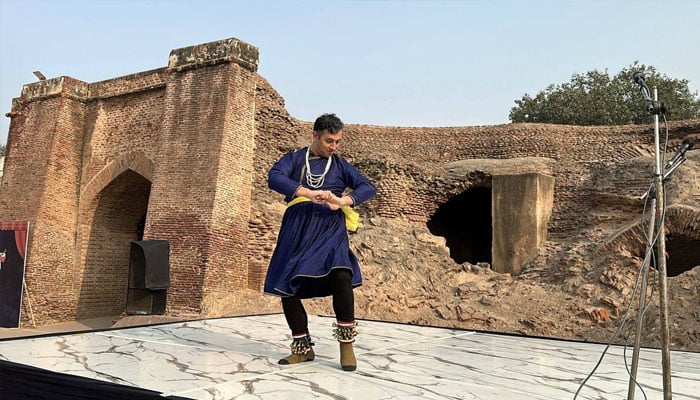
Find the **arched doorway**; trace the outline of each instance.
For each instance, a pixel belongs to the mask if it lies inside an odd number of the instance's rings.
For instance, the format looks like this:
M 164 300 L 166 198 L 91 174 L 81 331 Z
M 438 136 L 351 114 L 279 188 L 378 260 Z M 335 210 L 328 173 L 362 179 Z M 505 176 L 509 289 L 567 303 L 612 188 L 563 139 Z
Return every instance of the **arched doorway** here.
M 666 266 L 667 276 L 674 277 L 692 269 L 700 264 L 700 239 L 691 237 L 683 234 L 668 234 L 666 237 L 666 252 L 668 256 Z
M 450 256 L 458 263 L 468 262 L 474 264 L 481 262 L 492 263 L 492 191 L 490 187 L 473 187 L 451 198 L 445 203 L 440 206 L 427 222 L 427 226 L 432 234 L 445 237 L 447 246 L 450 250 Z
M 130 169 L 126 169 L 97 193 L 88 208 L 92 216 L 85 221 L 83 246 L 84 246 L 84 266 L 79 294 L 77 315 L 78 319 L 121 314 L 125 309 L 128 279 L 130 243 L 138 239 L 142 231 L 149 200 L 151 185 L 149 180 Z
M 667 277 L 676 277 L 700 265 L 700 213 L 696 208 L 673 205 L 666 210 L 665 229 L 666 273 Z M 606 256 L 615 257 L 619 254 L 625 253 L 633 255 L 638 258 L 643 258 L 647 250 L 647 228 L 645 220 L 631 225 L 611 238 L 596 251 L 596 256 Z M 658 264 L 656 260 L 657 248 L 658 243 L 655 241 L 652 249 L 653 257 L 651 261 L 652 265 L 658 268 Z

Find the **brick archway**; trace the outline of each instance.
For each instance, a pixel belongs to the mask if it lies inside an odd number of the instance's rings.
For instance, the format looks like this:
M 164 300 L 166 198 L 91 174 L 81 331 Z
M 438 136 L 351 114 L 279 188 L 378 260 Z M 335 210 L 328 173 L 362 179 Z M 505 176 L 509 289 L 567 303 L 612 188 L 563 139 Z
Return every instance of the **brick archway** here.
M 666 250 L 669 255 L 667 262 L 667 272 L 668 276 L 676 276 L 693 268 L 700 265 L 700 209 L 686 206 L 672 207 L 667 212 Z
M 672 206 L 666 209 L 666 217 L 664 222 L 666 239 L 666 250 L 668 255 L 667 264 L 667 275 L 671 277 L 681 274 L 700 264 L 700 209 L 687 206 Z M 595 252 L 594 256 L 598 257 L 613 253 L 615 254 L 625 251 L 642 259 L 646 250 L 645 238 L 647 234 L 646 225 L 638 221 L 619 232 L 604 244 Z
M 118 176 L 127 170 L 132 170 L 151 182 L 153 177 L 154 167 L 154 163 L 143 152 L 129 152 L 118 156 L 103 168 L 89 181 L 81 192 L 80 199 L 81 204 L 89 204 L 100 191 L 101 191 Z
M 77 249 L 76 282 L 79 286 L 76 313 L 77 318 L 87 318 L 119 315 L 124 309 L 126 302 L 129 251 L 131 241 L 138 240 L 138 228 L 148 209 L 153 171 L 153 162 L 142 153 L 133 152 L 121 155 L 111 162 L 92 178 L 81 194 L 80 217 L 77 232 Z

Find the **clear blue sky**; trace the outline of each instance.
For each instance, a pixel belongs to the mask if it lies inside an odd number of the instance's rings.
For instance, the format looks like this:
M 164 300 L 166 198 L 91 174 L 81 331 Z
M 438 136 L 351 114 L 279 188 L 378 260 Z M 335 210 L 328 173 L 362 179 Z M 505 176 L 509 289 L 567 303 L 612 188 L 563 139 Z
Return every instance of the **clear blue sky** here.
M 23 84 L 37 81 L 31 71 L 39 70 L 48 77 L 69 76 L 89 83 L 165 66 L 171 49 L 234 37 L 260 48 L 259 71 L 285 99 L 288 111 L 296 118 L 309 121 L 324 112 L 335 112 L 348 123 L 405 126 L 469 126 L 508 123 L 508 112 L 525 93 L 534 95 L 552 83 L 568 82 L 573 74 L 607 69 L 612 76 L 637 60 L 670 77 L 689 79 L 692 92 L 700 89 L 700 0 L 664 1 L 567 1 L 563 0 L 481 1 L 302 1 L 121 0 L 59 1 L 0 0 L 0 143 L 6 143 L 12 98 L 20 96 Z

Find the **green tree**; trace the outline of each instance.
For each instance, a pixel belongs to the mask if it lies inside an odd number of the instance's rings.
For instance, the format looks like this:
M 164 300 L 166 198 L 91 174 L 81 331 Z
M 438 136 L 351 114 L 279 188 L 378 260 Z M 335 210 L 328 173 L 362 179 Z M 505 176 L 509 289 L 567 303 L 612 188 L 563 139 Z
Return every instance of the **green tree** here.
M 515 100 L 516 106 L 511 109 L 509 116 L 511 122 L 531 122 L 574 125 L 609 125 L 644 124 L 650 122 L 650 114 L 644 107 L 642 95 L 638 84 L 633 81 L 632 76 L 635 71 L 644 71 L 646 84 L 651 91 L 656 87 L 659 99 L 666 107 L 666 117 L 670 120 L 679 120 L 700 118 L 700 99 L 697 92 L 693 93 L 688 89 L 688 79 L 672 79 L 658 73 L 653 66 L 646 66 L 636 61 L 631 65 L 624 68 L 612 78 L 608 73 L 595 70 L 582 74 L 574 74 L 570 82 L 557 85 L 552 84 L 534 97 L 526 94 L 519 100 Z
M 0 144 L 0 157 L 6 156 L 5 155 L 6 149 L 6 145 L 2 144 Z

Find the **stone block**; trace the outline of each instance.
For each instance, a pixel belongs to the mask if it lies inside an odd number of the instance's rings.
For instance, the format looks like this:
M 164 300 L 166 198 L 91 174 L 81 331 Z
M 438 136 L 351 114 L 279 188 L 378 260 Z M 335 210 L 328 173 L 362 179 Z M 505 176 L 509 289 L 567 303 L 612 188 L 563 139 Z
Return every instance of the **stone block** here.
M 518 175 L 494 175 L 492 182 L 493 243 L 492 252 L 492 267 L 496 272 L 503 273 L 519 274 L 525 264 L 535 258 L 539 248 L 547 238 L 547 223 L 552 213 L 554 182 L 554 177 L 537 173 L 527 173 Z

